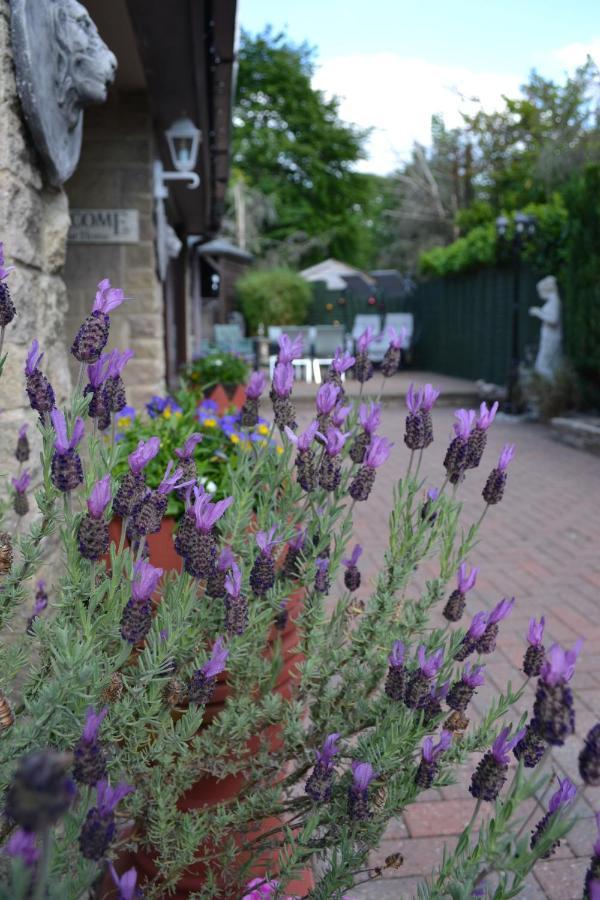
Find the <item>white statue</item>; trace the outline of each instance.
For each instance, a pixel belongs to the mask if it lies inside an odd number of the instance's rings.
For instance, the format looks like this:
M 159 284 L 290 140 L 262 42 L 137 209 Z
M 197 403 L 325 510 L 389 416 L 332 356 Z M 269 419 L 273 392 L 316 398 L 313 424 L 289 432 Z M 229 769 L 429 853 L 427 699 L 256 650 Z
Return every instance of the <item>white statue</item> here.
M 549 275 L 538 282 L 536 286 L 538 294 L 544 302 L 543 306 L 530 307 L 529 314 L 541 319 L 540 342 L 534 369 L 537 373 L 549 379 L 553 379 L 561 356 L 562 329 L 561 324 L 561 303 L 556 280 L 554 276 Z

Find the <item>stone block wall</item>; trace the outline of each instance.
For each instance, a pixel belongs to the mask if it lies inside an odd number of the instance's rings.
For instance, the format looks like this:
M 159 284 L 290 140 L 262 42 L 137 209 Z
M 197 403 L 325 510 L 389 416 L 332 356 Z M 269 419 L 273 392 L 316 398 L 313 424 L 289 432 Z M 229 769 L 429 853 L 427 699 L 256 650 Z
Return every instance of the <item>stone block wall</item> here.
M 65 274 L 69 300 L 66 327 L 69 335 L 74 334 L 93 302 L 97 282 L 108 276 L 114 286 L 122 287 L 130 299 L 111 315 L 111 334 L 108 349 L 131 347 L 136 354 L 124 372 L 129 401 L 138 408 L 153 394 L 164 391 L 165 361 L 162 288 L 155 272 L 152 178 L 154 147 L 152 125 L 146 94 L 141 92 L 119 92 L 113 90 L 106 104 L 86 111 L 82 152 L 77 170 L 66 186 L 70 206 L 77 208 L 134 208 L 139 211 L 140 241 L 136 244 L 68 244 Z
M 27 349 L 36 336 L 45 352 L 42 366 L 53 383 L 59 403 L 65 400 L 71 385 L 67 357 L 64 322 L 67 305 L 65 285 L 61 273 L 65 258 L 69 218 L 67 197 L 64 191 L 46 186 L 22 114 L 16 87 L 10 36 L 10 8 L 8 0 L 0 0 L 0 238 L 4 243 L 7 264 L 17 266 L 7 281 L 17 309 L 17 317 L 6 330 L 5 346 L 8 356 L 4 373 L 0 381 L 0 408 L 2 412 L 2 427 L 0 431 L 0 471 L 8 476 L 13 475 L 13 455 L 18 427 L 27 420 L 30 424 L 30 438 L 34 444 L 33 465 L 38 457 L 34 414 L 30 410 L 25 392 L 23 370 Z

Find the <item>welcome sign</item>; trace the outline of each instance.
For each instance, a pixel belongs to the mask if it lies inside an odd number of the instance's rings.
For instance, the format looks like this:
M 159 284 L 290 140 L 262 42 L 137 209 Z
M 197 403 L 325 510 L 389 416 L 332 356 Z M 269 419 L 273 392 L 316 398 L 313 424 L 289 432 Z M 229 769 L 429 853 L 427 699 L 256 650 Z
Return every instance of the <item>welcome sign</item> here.
M 73 243 L 139 243 L 139 211 L 135 209 L 70 209 L 71 224 L 68 235 L 68 240 Z

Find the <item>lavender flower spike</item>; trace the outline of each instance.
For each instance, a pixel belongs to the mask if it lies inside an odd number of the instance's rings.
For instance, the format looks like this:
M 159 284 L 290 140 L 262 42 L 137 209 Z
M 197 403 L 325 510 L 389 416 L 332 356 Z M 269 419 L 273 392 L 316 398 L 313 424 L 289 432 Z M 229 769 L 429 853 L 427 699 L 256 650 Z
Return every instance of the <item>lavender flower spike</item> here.
M 135 356 L 135 352 L 131 348 L 121 352 L 117 348 L 109 354 L 108 362 L 108 366 L 106 374 L 108 378 L 116 378 L 121 377 L 127 363 Z
M 389 457 L 393 444 L 386 438 L 382 436 L 373 436 L 368 450 L 367 451 L 365 461 L 367 466 L 373 469 L 376 469 L 385 463 Z
M 340 751 L 336 744 L 340 733 L 332 733 L 327 737 L 321 750 L 315 751 L 316 761 L 314 768 L 305 785 L 305 792 L 314 802 L 321 803 L 327 802 L 331 799 L 333 782 L 334 757 Z
M 359 337 L 357 341 L 357 348 L 360 353 L 365 353 L 375 337 L 374 329 L 369 325 L 362 333 Z
M 18 828 L 11 836 L 4 849 L 7 855 L 13 858 L 21 859 L 24 864 L 29 868 L 33 867 L 39 859 L 41 854 L 36 844 L 36 833 Z
M 292 341 L 287 334 L 283 333 L 278 339 L 279 350 L 278 357 L 278 363 L 284 364 L 289 364 L 302 355 L 303 351 L 303 335 L 299 335 Z
M 415 782 L 421 789 L 425 790 L 431 787 L 437 775 L 439 767 L 439 759 L 442 753 L 450 747 L 453 737 L 452 733 L 444 729 L 441 733 L 439 742 L 435 746 L 431 737 L 425 738 L 422 747 L 422 755 L 420 763 L 415 776 Z
M 510 614 L 516 601 L 514 597 L 510 600 L 505 598 L 497 604 L 490 614 L 488 620 L 485 632 L 477 643 L 477 651 L 480 653 L 490 653 L 494 651 L 496 647 L 496 641 L 499 630 L 499 623 Z
M 133 578 L 131 583 L 132 595 L 136 601 L 142 601 L 150 599 L 152 595 L 155 591 L 164 571 L 162 568 L 157 568 L 153 566 L 145 560 L 140 560 L 135 564 L 134 569 Z
M 542 680 L 548 685 L 555 686 L 561 682 L 569 682 L 574 674 L 576 661 L 583 645 L 583 639 L 577 641 L 572 650 L 565 651 L 560 645 L 554 644 L 549 650 L 543 667 L 541 673 Z
M 321 750 L 315 751 L 317 761 L 327 766 L 331 766 L 334 758 L 340 750 L 336 745 L 337 741 L 340 737 L 340 733 L 330 733 L 327 737 Z
M 86 722 L 82 734 L 83 739 L 89 743 L 91 743 L 97 740 L 99 730 L 102 722 L 108 713 L 108 707 L 104 707 L 96 714 L 92 706 L 87 710 L 86 717 Z
M 355 362 L 355 358 L 349 353 L 341 348 L 337 348 L 332 362 L 331 367 L 336 374 L 341 375 L 353 366 Z
M 305 451 L 309 449 L 316 435 L 319 434 L 318 430 L 319 426 L 317 421 L 315 419 L 306 429 L 303 433 L 298 436 L 288 427 L 284 428 L 285 433 L 288 438 L 297 448 L 299 450 Z
M 423 403 L 423 394 L 422 390 L 415 391 L 415 387 L 412 382 L 409 386 L 406 396 L 406 402 L 409 412 L 414 415 L 420 411 Z
M 186 481 L 180 481 L 184 476 L 182 468 L 178 468 L 171 474 L 173 466 L 173 462 L 169 461 L 164 475 L 157 489 L 158 494 L 167 494 L 175 490 L 182 490 L 187 487 L 195 484 L 195 479 L 190 479 Z
M 74 450 L 82 439 L 85 429 L 83 420 L 79 417 L 75 420 L 71 439 L 68 438 L 65 416 L 60 409 L 54 409 L 51 413 L 51 419 L 56 435 L 54 443 L 55 451 L 60 455 L 66 455 L 70 450 Z
M 195 448 L 203 439 L 203 434 L 195 432 L 187 438 L 182 448 L 175 448 L 174 453 L 181 460 L 189 460 L 192 458 Z
M 529 677 L 534 677 L 540 674 L 545 658 L 545 649 L 543 645 L 543 636 L 545 625 L 545 618 L 542 616 L 537 624 L 535 617 L 530 619 L 527 635 L 528 646 L 523 659 L 523 671 Z
M 454 656 L 454 660 L 463 661 L 476 649 L 479 640 L 485 632 L 487 627 L 489 614 L 485 611 L 479 611 L 472 619 L 471 624 L 460 645 Z
M 441 393 L 439 389 L 434 388 L 431 384 L 427 383 L 422 390 L 422 394 L 421 407 L 424 412 L 430 412 Z
M 92 312 L 99 312 L 108 314 L 118 307 L 125 299 L 123 290 L 119 288 L 112 288 L 109 279 L 103 279 L 97 286 L 94 304 L 92 308 Z
M 381 422 L 381 404 L 371 403 L 368 406 L 362 402 L 359 409 L 359 421 L 362 427 L 367 434 L 370 435 L 374 434 Z
M 532 617 L 529 622 L 527 637 L 528 643 L 533 646 L 540 646 L 543 641 L 543 636 L 545 625 L 545 618 L 543 615 L 540 619 L 539 623 L 536 623 L 535 617 Z
M 253 400 L 258 400 L 266 387 L 267 379 L 265 373 L 261 371 L 254 371 L 250 376 L 246 388 L 246 396 Z
M 405 646 L 401 640 L 396 640 L 393 644 L 391 653 L 388 657 L 389 665 L 395 667 L 399 667 L 404 664 L 405 652 Z
M 129 468 L 134 475 L 139 475 L 148 463 L 158 454 L 160 447 L 160 440 L 157 436 L 153 436 L 147 441 L 140 440 L 136 449 L 128 457 Z
M 505 472 L 508 466 L 514 457 L 516 450 L 515 445 L 511 445 L 507 444 L 504 447 L 500 455 L 497 468 L 501 471 Z
M 275 367 L 273 375 L 273 391 L 278 398 L 287 398 L 292 391 L 294 375 L 291 364 L 283 363 L 278 363 Z
M 551 817 L 573 801 L 576 797 L 577 791 L 576 787 L 572 784 L 568 778 L 562 779 L 559 778 L 559 789 L 554 793 L 549 802 L 548 811 L 537 824 L 533 832 L 530 844 L 532 851 L 542 838 L 550 823 Z M 560 844 L 560 840 L 556 840 L 552 844 L 541 856 L 542 859 L 550 858 L 554 853 Z
M 493 422 L 499 406 L 498 402 L 496 401 L 489 410 L 485 402 L 481 403 L 479 416 L 476 419 L 476 426 L 482 430 L 487 431 Z
M 353 781 L 349 789 L 348 800 L 348 811 L 349 815 L 352 820 L 367 820 L 372 816 L 369 807 L 368 789 L 370 784 L 377 775 L 374 771 L 372 765 L 367 762 L 362 763 L 356 761 L 352 762 Z
M 40 351 L 38 339 L 34 339 L 28 352 L 26 359 L 25 374 L 29 376 L 33 375 L 38 368 L 44 353 Z
M 424 676 L 430 679 L 437 675 L 443 663 L 444 651 L 442 647 L 428 656 L 426 655 L 426 651 L 424 645 L 419 645 L 417 652 L 417 657 L 420 670 Z
M 328 557 L 318 557 L 315 561 L 316 569 L 316 573 L 314 586 L 316 591 L 320 593 L 327 593 L 330 587 L 329 570 L 330 561 Z
M 80 738 L 74 749 L 74 761 L 73 776 L 78 783 L 93 786 L 107 776 L 107 764 L 106 755 L 102 743 L 97 740 L 101 724 L 108 712 L 108 707 L 104 707 L 98 714 L 91 706 L 87 711 L 85 724 Z
M 407 330 L 405 326 L 402 326 L 399 331 L 392 326 L 388 326 L 387 333 L 391 347 L 395 349 L 402 349 L 406 341 L 407 334 Z
M 234 562 L 231 563 L 230 570 L 225 577 L 225 589 L 228 595 L 233 598 L 239 598 L 241 593 L 242 577 L 240 567 Z
M 282 538 L 276 537 L 276 526 L 272 526 L 268 532 L 262 531 L 257 532 L 255 536 L 256 544 L 263 553 L 270 555 L 275 546 L 282 541 Z
M 317 411 L 320 416 L 327 416 L 332 412 L 338 399 L 339 389 L 336 385 L 326 382 L 319 387 L 316 398 L 316 405 Z
M 212 649 L 211 657 L 202 665 L 201 670 L 206 678 L 213 678 L 225 671 L 227 659 L 229 655 L 229 651 L 225 646 L 225 642 L 223 637 L 218 637 Z
M 140 896 L 137 887 L 137 871 L 135 867 L 130 868 L 121 876 L 118 875 L 111 861 L 108 861 L 108 868 L 112 879 L 118 891 L 118 895 L 117 900 L 136 900 L 136 897 Z
M 325 453 L 322 459 L 319 471 L 319 486 L 328 491 L 335 491 L 341 482 L 341 461 L 340 454 L 349 435 L 348 433 L 342 433 L 339 429 L 330 427 L 327 430 L 325 438 Z
M 31 482 L 31 475 L 28 469 L 24 469 L 20 476 L 11 478 L 12 484 L 17 494 L 25 494 Z
M 331 422 L 334 427 L 341 428 L 344 424 L 352 408 L 350 405 L 344 406 L 337 405 L 333 410 L 331 416 Z
M 111 476 L 108 474 L 95 484 L 87 501 L 88 510 L 91 517 L 95 519 L 101 519 L 111 499 Z
M 97 805 L 89 810 L 81 830 L 79 838 L 79 848 L 84 858 L 97 861 L 104 857 L 116 834 L 116 828 L 114 812 L 119 802 L 127 795 L 135 790 L 132 786 L 122 783 L 118 784 L 115 788 L 111 788 L 106 780 L 102 780 L 97 785 Z
M 466 563 L 463 562 L 459 567 L 458 572 L 458 589 L 461 593 L 465 594 L 475 587 L 477 576 L 480 570 L 480 567 L 473 567 L 470 573 L 468 572 Z
M 349 568 L 357 565 L 359 559 L 363 552 L 361 545 L 357 544 L 354 548 L 349 558 L 345 559 L 342 559 L 342 564 Z
M 485 666 L 481 665 L 474 666 L 472 670 L 470 663 L 467 663 L 464 669 L 461 677 L 463 682 L 472 688 L 483 685 L 485 682 Z
M 463 440 L 468 440 L 470 434 L 475 420 L 475 412 L 472 410 L 459 409 L 455 414 L 457 421 L 453 426 L 455 435 Z
M 526 729 L 522 728 L 511 737 L 509 737 L 511 730 L 511 726 L 506 726 L 500 733 L 492 745 L 492 754 L 498 763 L 502 765 L 507 765 L 510 759 L 509 754 L 525 734 Z
M 453 740 L 453 736 L 451 732 L 447 730 L 442 730 L 439 742 L 435 746 L 431 737 L 425 738 L 422 747 L 422 757 L 426 762 L 431 763 L 436 762 L 443 752 L 445 752 L 451 745 Z

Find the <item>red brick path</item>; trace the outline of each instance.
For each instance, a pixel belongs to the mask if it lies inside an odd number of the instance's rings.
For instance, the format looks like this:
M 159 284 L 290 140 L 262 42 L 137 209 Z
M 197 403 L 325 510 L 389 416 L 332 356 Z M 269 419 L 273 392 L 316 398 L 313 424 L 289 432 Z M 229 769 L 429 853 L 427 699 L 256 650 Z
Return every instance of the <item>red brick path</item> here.
M 494 606 L 503 596 L 516 596 L 518 602 L 511 617 L 502 624 L 497 650 L 489 659 L 487 684 L 480 688 L 474 702 L 480 712 L 510 678 L 515 686 L 523 681 L 520 665 L 526 644 L 524 636 L 530 615 L 546 615 L 546 647 L 554 640 L 570 646 L 582 635 L 586 641 L 572 684 L 576 693 L 577 734 L 555 751 L 550 765 L 559 777 L 569 776 L 578 786 L 577 759 L 583 736 L 600 718 L 600 459 L 554 442 L 545 426 L 507 420 L 495 421 L 481 468 L 470 474 L 457 496 L 464 501 L 463 522 L 469 523 L 481 514 L 481 488 L 504 443 L 518 445 L 504 500 L 488 512 L 482 526 L 480 545 L 476 547 L 468 562 L 482 567 L 476 588 L 468 597 L 467 613 Z M 384 874 L 384 879 L 352 890 L 348 897 L 376 899 L 414 897 L 421 877 L 429 876 L 440 861 L 444 843 L 448 849 L 470 818 L 474 803 L 466 789 L 476 760 L 461 773 L 458 785 L 427 792 L 390 827 L 374 860 L 379 863 L 390 853 L 401 852 L 405 859 L 402 869 Z M 527 900 L 544 897 L 554 900 L 573 900 L 582 896 L 582 882 L 595 837 L 594 810 L 600 810 L 600 788 L 580 790 L 576 809 L 582 818 L 552 859 L 538 864 L 521 896 Z M 396 442 L 389 462 L 378 474 L 371 500 L 356 507 L 355 536 L 365 549 L 361 565 L 367 583 L 372 583 L 383 556 L 393 483 L 404 473 L 409 455 L 402 441 L 405 411 L 402 402 L 393 399 L 387 408 L 381 432 Z M 421 470 L 431 487 L 443 481 L 442 461 L 453 418 L 452 410 L 441 409 L 434 414 L 435 444 L 426 452 Z M 435 573 L 435 562 L 425 563 L 418 576 L 421 582 Z M 532 692 L 529 688 L 517 711 L 531 709 Z M 542 815 L 541 806 L 531 822 Z

